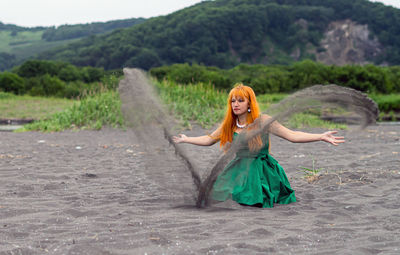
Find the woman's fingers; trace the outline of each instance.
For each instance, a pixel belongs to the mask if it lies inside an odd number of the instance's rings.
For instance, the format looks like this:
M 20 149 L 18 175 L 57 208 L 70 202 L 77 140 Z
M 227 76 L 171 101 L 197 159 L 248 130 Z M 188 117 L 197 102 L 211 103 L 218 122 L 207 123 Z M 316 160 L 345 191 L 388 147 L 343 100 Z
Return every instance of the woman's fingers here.
M 174 143 L 177 143 L 179 139 L 179 137 L 175 136 L 173 136 L 172 139 Z
M 174 142 L 175 143 L 179 143 L 183 142 L 184 136 L 183 134 L 178 134 L 177 136 L 173 136 L 172 139 Z
M 344 143 L 345 141 L 343 136 L 333 136 L 339 131 L 328 131 L 324 133 L 323 138 L 326 142 L 331 143 L 331 144 L 336 146 L 340 144 L 340 143 Z

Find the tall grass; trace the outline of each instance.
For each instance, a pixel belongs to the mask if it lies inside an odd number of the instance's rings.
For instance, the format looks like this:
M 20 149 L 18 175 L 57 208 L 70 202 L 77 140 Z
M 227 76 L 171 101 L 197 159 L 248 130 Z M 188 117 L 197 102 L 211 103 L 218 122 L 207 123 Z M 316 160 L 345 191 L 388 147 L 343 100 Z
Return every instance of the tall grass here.
M 271 104 L 273 104 L 277 103 L 289 95 L 285 93 L 269 93 L 267 94 L 257 95 L 257 101 L 262 112 L 266 111 Z
M 74 100 L 61 98 L 45 97 L 37 97 L 26 95 L 20 96 L 10 93 L 0 92 L 0 119 L 42 119 L 47 117 L 55 113 L 60 112 L 74 104 Z
M 319 127 L 331 129 L 347 129 L 347 125 L 332 122 L 323 120 L 317 115 L 309 113 L 297 113 L 293 115 L 289 118 L 289 119 L 285 124 L 292 128 L 300 129 L 303 128 L 314 128 Z
M 318 127 L 332 129 L 345 129 L 348 127 L 345 125 L 323 120 L 321 119 L 322 111 L 309 110 L 303 113 L 297 113 L 290 116 L 288 120 L 284 121 L 283 124 L 291 128 L 299 129 L 302 128 L 311 128 Z M 288 94 L 282 93 L 273 93 L 271 94 L 265 94 L 257 96 L 257 99 L 259 103 L 260 107 L 263 112 L 268 112 L 268 107 L 272 104 L 278 103 L 283 99 L 288 96 Z
M 20 131 L 61 131 L 67 129 L 100 129 L 104 126 L 120 127 L 124 125 L 123 117 L 121 111 L 121 101 L 117 92 L 115 92 L 115 85 L 118 81 L 111 80 L 105 83 L 115 84 L 109 88 L 106 86 L 99 90 L 86 92 L 82 94 L 82 100 L 74 100 L 58 99 L 65 100 L 67 106 L 63 106 L 65 110 L 61 112 L 57 112 L 49 117 L 40 116 L 40 120 L 24 126 Z M 190 127 L 190 122 L 196 122 L 205 128 L 209 128 L 222 121 L 225 113 L 226 107 L 227 92 L 215 89 L 212 85 L 200 83 L 196 84 L 182 85 L 168 81 L 164 81 L 160 82 L 153 80 L 161 98 L 177 118 L 181 119 L 186 127 Z M 345 129 L 346 125 L 324 121 L 319 118 L 319 113 L 300 113 L 294 115 L 284 124 L 291 128 L 319 127 L 333 129 Z M 256 95 L 262 111 L 268 112 L 268 107 L 272 104 L 277 103 L 288 95 L 278 93 L 276 94 L 270 94 Z M 6 104 L 3 102 L 16 102 L 13 108 L 17 108 L 17 104 L 23 104 L 35 97 L 23 96 L 17 96 L 0 92 L 0 108 L 1 112 L 5 112 L 1 107 Z M 380 103 L 384 102 L 384 99 L 391 101 L 390 105 L 395 105 L 392 100 L 398 100 L 398 95 L 391 97 L 387 97 L 379 95 L 371 96 Z M 21 116 L 28 118 L 34 117 L 34 113 L 29 112 L 25 115 L 18 114 L 17 118 L 22 118 Z M 43 98 L 40 100 L 55 100 L 48 98 Z M 49 105 L 48 109 L 57 108 Z M 41 112 L 49 112 L 42 109 Z M 39 104 L 44 101 L 39 100 Z M 9 119 L 12 115 L 8 114 Z
M 160 82 L 154 81 L 159 92 L 161 98 L 174 114 L 184 122 L 185 126 L 190 127 L 190 122 L 195 121 L 205 128 L 209 128 L 217 123 L 222 121 L 226 110 L 226 102 L 228 94 L 226 92 L 217 90 L 211 85 L 200 83 L 196 84 L 182 85 L 169 81 L 164 81 Z M 333 129 L 345 129 L 346 125 L 333 123 L 321 120 L 318 115 L 306 113 L 296 114 L 286 122 L 284 124 L 292 128 L 319 127 Z M 257 99 L 260 105 L 261 111 L 268 111 L 268 107 L 272 104 L 278 102 L 287 96 L 287 94 L 276 93 L 274 94 L 268 94 L 258 95 Z
M 384 112 L 388 112 L 392 110 L 395 111 L 400 112 L 400 94 L 390 94 L 384 95 L 380 94 L 380 95 L 373 94 L 372 96 L 371 94 L 371 98 L 375 100 L 379 106 L 380 110 Z
M 212 85 L 200 83 L 197 84 L 181 85 L 168 81 L 159 82 L 154 79 L 154 83 L 159 92 L 159 94 L 164 103 L 169 106 L 170 110 L 175 114 L 175 116 L 181 119 L 186 127 L 190 127 L 190 121 L 196 121 L 203 127 L 208 128 L 220 121 L 221 121 L 225 113 L 226 100 L 227 96 L 226 92 L 215 89 Z
M 61 131 L 67 129 L 94 129 L 98 130 L 105 126 L 119 127 L 123 126 L 123 117 L 121 111 L 121 101 L 117 92 L 110 90 L 109 91 L 89 96 L 87 96 L 79 102 L 77 102 L 71 107 L 62 112 L 54 114 L 54 115 L 47 119 L 38 121 L 24 126 L 20 131 L 43 131 L 47 132 L 56 131 Z

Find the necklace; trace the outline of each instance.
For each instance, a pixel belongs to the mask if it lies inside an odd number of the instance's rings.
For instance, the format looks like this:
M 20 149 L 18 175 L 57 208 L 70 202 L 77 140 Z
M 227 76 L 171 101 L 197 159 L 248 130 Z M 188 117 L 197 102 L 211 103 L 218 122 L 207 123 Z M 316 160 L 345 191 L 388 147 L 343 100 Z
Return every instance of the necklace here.
M 240 125 L 238 121 L 238 119 L 236 119 L 236 125 L 237 127 L 242 129 L 246 127 L 248 125 L 246 124 Z

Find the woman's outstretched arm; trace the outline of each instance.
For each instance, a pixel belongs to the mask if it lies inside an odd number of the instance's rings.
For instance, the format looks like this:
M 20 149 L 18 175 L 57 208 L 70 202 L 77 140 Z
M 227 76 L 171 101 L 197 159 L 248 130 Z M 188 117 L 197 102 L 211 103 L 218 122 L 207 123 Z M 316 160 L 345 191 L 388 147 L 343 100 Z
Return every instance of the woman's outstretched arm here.
M 269 132 L 287 140 L 294 143 L 305 143 L 319 141 L 323 141 L 334 145 L 338 145 L 345 142 L 344 137 L 334 136 L 338 131 L 329 131 L 322 133 L 318 134 L 308 133 L 300 131 L 294 131 L 287 128 L 282 125 L 278 122 L 274 121 L 269 128 Z M 263 120 L 267 120 L 271 117 L 267 115 L 262 115 Z
M 175 143 L 179 144 L 180 143 L 187 143 L 202 146 L 210 146 L 214 144 L 219 141 L 219 139 L 215 137 L 218 137 L 220 132 L 220 128 L 216 129 L 211 135 L 207 135 L 194 137 L 189 137 L 183 134 L 179 134 L 178 136 L 173 136 L 172 139 Z

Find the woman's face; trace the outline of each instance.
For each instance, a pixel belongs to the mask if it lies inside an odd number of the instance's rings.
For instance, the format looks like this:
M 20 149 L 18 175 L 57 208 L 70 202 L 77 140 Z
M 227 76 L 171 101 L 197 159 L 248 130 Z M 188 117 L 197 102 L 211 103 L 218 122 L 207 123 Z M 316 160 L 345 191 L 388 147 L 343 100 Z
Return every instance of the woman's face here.
M 249 106 L 249 101 L 245 98 L 241 97 L 237 97 L 233 96 L 231 102 L 232 109 L 234 114 L 237 116 L 247 113 Z

